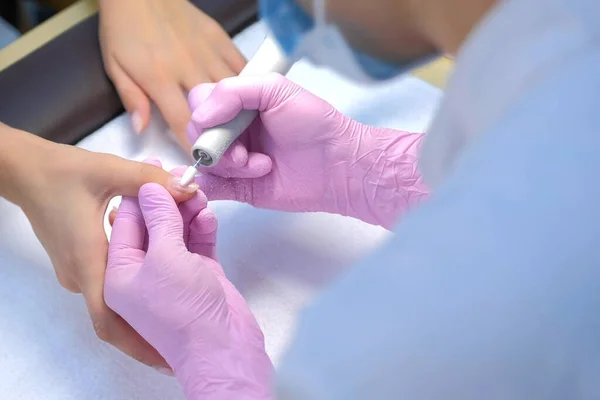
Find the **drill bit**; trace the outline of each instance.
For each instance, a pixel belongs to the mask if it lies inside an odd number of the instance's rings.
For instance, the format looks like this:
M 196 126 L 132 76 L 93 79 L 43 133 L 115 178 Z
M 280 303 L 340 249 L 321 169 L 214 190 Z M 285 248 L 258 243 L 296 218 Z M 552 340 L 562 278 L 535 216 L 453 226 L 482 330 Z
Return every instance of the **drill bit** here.
M 202 159 L 200 157 L 193 166 L 188 167 L 182 176 L 180 180 L 180 185 L 185 187 L 186 186 L 187 186 L 193 181 L 198 169 L 198 168 L 201 164 Z

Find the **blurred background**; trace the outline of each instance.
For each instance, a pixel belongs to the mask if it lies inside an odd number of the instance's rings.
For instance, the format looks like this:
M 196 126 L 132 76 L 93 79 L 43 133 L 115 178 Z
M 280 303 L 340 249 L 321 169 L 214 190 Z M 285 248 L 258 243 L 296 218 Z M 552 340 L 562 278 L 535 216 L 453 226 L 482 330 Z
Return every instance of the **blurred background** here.
M 20 35 L 28 31 L 46 20 L 61 10 L 75 2 L 75 0 L 0 0 L 0 49 L 17 39 Z

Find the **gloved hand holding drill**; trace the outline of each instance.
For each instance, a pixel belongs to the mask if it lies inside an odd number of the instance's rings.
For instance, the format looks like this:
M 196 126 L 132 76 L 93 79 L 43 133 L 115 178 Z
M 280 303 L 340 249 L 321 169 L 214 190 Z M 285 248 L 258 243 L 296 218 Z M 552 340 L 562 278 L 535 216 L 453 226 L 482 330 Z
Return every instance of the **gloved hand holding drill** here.
M 260 116 L 230 148 L 216 167 L 205 169 L 197 181 L 210 200 L 234 200 L 251 204 L 257 207 L 283 211 L 302 212 L 326 212 L 349 216 L 390 229 L 402 213 L 425 197 L 428 192 L 417 170 L 417 155 L 423 135 L 363 125 L 343 115 L 328 103 L 280 75 L 270 74 L 262 77 L 240 77 L 228 78 L 217 84 L 202 84 L 190 91 L 189 100 L 193 115 L 187 130 L 188 140 L 193 143 L 204 130 L 230 121 L 242 110 L 259 110 Z

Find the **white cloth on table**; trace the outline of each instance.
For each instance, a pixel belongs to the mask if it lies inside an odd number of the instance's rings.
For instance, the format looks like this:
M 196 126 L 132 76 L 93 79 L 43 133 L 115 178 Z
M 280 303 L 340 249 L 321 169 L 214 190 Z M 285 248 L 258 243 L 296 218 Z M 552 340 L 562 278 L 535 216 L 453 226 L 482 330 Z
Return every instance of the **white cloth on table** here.
M 176 381 L 137 363 L 96 338 L 90 324 L 83 299 L 62 289 L 56 281 L 49 261 L 21 211 L 16 207 L 0 199 L 0 398 L 9 400 L 134 399 L 150 400 L 183 398 Z M 267 349 L 275 364 L 291 337 L 297 312 L 308 302 L 314 294 L 354 260 L 375 247 L 386 237 L 386 231 L 349 218 L 320 214 L 297 214 L 270 212 L 231 202 L 214 202 L 210 204 L 217 212 L 220 223 L 218 250 L 221 261 L 228 275 L 247 299 L 265 333 Z M 425 129 L 440 97 L 440 90 L 415 78 L 407 77 L 375 89 L 351 85 L 329 72 L 299 62 L 289 74 L 290 78 L 329 101 L 345 113 L 365 123 L 418 132 Z M 111 153 L 137 160 L 153 157 L 161 159 L 166 169 L 189 162 L 189 157 L 178 150 L 164 122 L 155 116 L 145 134 L 138 137 L 133 133 L 127 116 L 122 115 L 79 143 L 82 148 Z M 236 37 L 236 42 L 246 56 L 251 56 L 264 37 L 264 28 L 259 22 Z

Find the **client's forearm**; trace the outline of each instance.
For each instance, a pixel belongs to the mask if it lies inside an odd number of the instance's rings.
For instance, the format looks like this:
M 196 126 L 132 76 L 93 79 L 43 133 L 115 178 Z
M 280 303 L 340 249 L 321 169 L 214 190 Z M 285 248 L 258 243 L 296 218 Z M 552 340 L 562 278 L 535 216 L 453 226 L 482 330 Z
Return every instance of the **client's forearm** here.
M 0 136 L 1 140 L 0 151 L 0 196 L 14 203 L 18 204 L 23 196 L 22 181 L 32 178 L 27 175 L 26 170 L 40 147 L 45 145 L 44 140 L 38 137 L 10 127 L 4 124 L 0 123 Z

